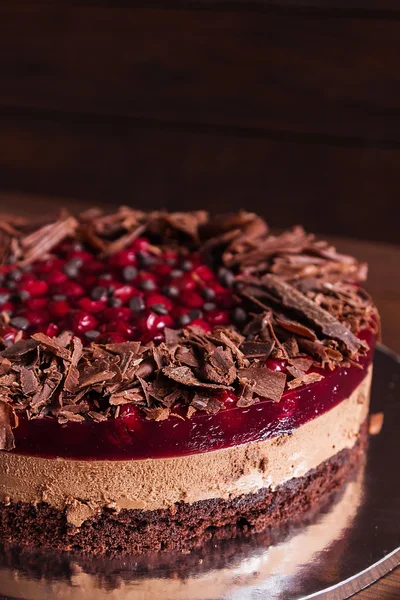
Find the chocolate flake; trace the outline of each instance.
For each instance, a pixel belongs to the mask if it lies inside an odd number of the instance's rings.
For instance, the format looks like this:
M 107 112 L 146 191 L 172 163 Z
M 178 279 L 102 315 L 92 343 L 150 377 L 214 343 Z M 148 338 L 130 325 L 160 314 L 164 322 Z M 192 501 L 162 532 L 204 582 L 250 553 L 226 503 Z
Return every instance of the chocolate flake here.
M 15 447 L 15 443 L 14 436 L 12 431 L 18 424 L 18 419 L 14 410 L 10 403 L 0 399 L 0 450 L 11 450 Z
M 284 392 L 286 380 L 286 375 L 281 372 L 269 370 L 268 368 L 252 367 L 240 369 L 238 370 L 239 379 L 242 383 L 249 386 L 253 392 L 257 394 L 261 397 L 270 399 L 275 402 L 279 402 Z
M 313 372 L 304 374 L 288 382 L 288 389 L 294 389 L 303 385 L 307 385 L 324 379 L 324 376 L 321 374 Z

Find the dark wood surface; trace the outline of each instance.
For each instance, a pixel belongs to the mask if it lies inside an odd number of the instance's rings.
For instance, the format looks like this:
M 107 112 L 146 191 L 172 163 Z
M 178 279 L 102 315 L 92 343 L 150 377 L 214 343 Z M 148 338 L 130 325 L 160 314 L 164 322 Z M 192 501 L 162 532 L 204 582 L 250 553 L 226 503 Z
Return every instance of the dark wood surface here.
M 301 220 L 309 229 L 399 243 L 400 105 L 400 5 L 393 0 L 273 0 L 201 0 L 152 0 L 146 8 L 144 2 L 121 0 L 117 2 L 60 0 L 56 3 L 21 0 L 5 0 L 0 7 L 0 189 L 104 201 L 125 202 L 132 199 L 145 206 L 166 204 L 172 208 L 200 206 L 248 207 L 258 211 L 269 205 L 272 224 L 279 227 Z

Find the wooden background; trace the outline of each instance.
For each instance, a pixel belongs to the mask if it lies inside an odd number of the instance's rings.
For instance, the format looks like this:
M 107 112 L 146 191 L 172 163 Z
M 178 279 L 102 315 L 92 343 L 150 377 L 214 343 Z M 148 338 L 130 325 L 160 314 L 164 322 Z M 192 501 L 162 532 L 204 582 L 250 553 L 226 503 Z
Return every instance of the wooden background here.
M 400 0 L 52 0 L 3 0 L 0 4 L 0 211 L 33 212 L 58 208 L 62 202 L 76 209 L 87 202 L 187 209 L 202 207 L 216 211 L 242 208 L 259 211 L 277 228 L 300 222 L 308 228 L 322 233 L 383 242 L 376 244 L 338 240 L 341 247 L 371 261 L 370 288 L 384 316 L 384 341 L 400 352 L 400 286 L 398 267 L 400 261 L 399 208 L 400 168 Z M 398 570 L 356 598 L 389 600 L 400 597 L 400 575 Z
M 0 189 L 105 202 L 133 202 L 139 206 L 200 207 L 219 209 L 246 207 L 266 213 L 272 225 L 279 227 L 300 221 L 317 231 L 399 243 L 400 111 L 400 3 L 396 0 L 232 0 L 210 0 L 86 1 L 60 0 L 53 2 L 2 0 L 0 10 Z

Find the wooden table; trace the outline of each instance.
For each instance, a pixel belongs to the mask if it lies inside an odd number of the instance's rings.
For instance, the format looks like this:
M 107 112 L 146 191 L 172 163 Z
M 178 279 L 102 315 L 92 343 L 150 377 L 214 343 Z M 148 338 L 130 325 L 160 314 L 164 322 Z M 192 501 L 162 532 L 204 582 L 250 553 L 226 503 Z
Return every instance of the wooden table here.
M 339 250 L 353 255 L 369 264 L 369 276 L 367 288 L 373 297 L 380 311 L 382 322 L 383 341 L 389 347 L 400 354 L 400 278 L 399 274 L 400 256 L 400 245 L 394 245 L 354 240 L 345 238 L 329 237 L 328 239 L 337 246 Z M 7 209 L 19 214 L 27 214 L 50 211 L 54 211 L 57 205 L 61 205 L 60 201 L 56 199 L 37 198 L 15 195 L 4 195 L 0 196 L 0 211 L 4 213 Z M 400 567 L 368 588 L 352 596 L 357 600 L 400 600 Z M 74 210 L 85 207 L 86 203 L 71 200 L 67 204 Z

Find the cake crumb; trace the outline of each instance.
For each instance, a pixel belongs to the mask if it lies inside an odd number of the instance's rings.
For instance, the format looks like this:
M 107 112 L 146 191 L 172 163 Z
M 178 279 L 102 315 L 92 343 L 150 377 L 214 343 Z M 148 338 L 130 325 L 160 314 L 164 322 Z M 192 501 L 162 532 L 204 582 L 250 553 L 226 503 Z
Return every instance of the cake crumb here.
M 383 425 L 384 419 L 384 413 L 382 412 L 378 412 L 380 413 L 375 413 L 370 415 L 369 424 L 369 434 L 372 435 L 378 435 L 381 431 Z

